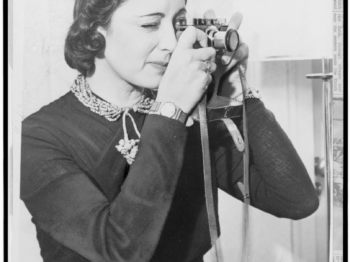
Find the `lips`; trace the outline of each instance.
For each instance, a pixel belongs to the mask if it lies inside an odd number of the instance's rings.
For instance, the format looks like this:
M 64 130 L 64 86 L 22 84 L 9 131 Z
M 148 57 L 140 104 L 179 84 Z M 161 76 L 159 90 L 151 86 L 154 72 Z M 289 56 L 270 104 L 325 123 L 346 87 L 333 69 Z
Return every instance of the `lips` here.
M 167 67 L 169 63 L 168 62 L 156 61 L 151 61 L 153 62 L 148 62 L 153 65 L 157 65 L 165 68 Z
M 166 71 L 168 64 L 168 62 L 156 61 L 151 61 L 153 62 L 149 62 L 148 64 L 159 73 L 162 74 Z

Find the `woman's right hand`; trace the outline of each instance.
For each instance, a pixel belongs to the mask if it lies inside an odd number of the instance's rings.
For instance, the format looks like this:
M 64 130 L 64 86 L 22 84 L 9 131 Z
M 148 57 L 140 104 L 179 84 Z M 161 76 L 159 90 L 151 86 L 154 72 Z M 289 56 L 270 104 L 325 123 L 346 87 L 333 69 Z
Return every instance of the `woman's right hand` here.
M 203 95 L 212 79 L 211 75 L 216 69 L 215 59 L 216 53 L 215 49 L 207 46 L 207 35 L 202 31 L 190 26 L 183 32 L 173 53 L 167 69 L 160 83 L 156 100 L 162 102 L 172 102 L 181 109 L 184 113 L 188 114 L 197 104 Z M 198 49 L 194 49 L 193 45 L 197 42 L 203 47 Z M 206 61 L 210 61 L 211 65 L 209 71 L 207 69 Z

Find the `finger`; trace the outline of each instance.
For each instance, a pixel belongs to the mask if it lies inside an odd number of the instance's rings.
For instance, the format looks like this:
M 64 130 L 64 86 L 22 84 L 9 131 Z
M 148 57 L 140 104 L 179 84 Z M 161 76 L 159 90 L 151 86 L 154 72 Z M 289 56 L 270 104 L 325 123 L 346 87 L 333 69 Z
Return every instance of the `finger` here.
M 211 74 L 215 72 L 217 68 L 217 67 L 216 63 L 210 63 L 209 73 Z
M 208 89 L 208 87 L 212 81 L 212 76 L 209 74 L 207 74 L 207 78 L 206 87 L 205 85 L 204 89 Z
M 234 54 L 230 63 L 230 68 L 232 65 L 232 67 L 236 65 L 237 63 L 241 63 L 242 64 L 247 62 L 249 55 L 249 49 L 247 45 L 248 44 L 242 43 L 238 48 Z
M 222 54 L 221 59 L 221 64 L 224 65 L 228 65 L 231 61 L 232 57 L 234 53 L 235 52 L 228 52 L 226 51 Z
M 197 65 L 197 69 L 198 68 L 203 71 L 207 73 L 211 73 L 210 74 L 215 72 L 217 68 L 217 65 L 215 63 L 211 62 L 207 62 L 199 61 Z
M 194 50 L 193 53 L 193 57 L 195 60 L 206 61 L 210 61 L 214 62 L 215 60 L 216 52 L 214 48 L 210 47 L 205 47 L 207 48 L 202 48 Z
M 221 59 L 221 63 L 224 65 L 229 65 L 229 67 L 233 67 L 236 64 L 243 60 L 248 58 L 249 56 L 249 49 L 247 45 L 248 44 L 243 43 L 242 42 L 234 53 L 230 52 L 226 52 L 222 55 Z
M 176 37 L 179 42 L 179 40 L 180 38 L 183 32 L 184 31 L 177 31 L 176 33 Z
M 203 79 L 203 84 L 202 88 L 205 90 L 209 89 L 208 88 L 208 87 L 212 81 L 213 79 L 212 75 L 208 73 L 204 72 L 202 72 L 198 77 L 201 79 Z
M 230 29 L 238 30 L 241 24 L 243 19 L 243 15 L 239 12 L 237 12 L 233 14 L 229 22 L 228 27 Z
M 207 47 L 207 35 L 202 31 L 192 26 L 188 26 L 185 31 L 182 33 L 177 45 L 178 48 L 187 49 L 193 49 L 193 45 L 197 42 L 203 47 Z
M 210 9 L 206 11 L 203 16 L 205 19 L 216 19 L 216 15 L 214 10 L 212 9 Z

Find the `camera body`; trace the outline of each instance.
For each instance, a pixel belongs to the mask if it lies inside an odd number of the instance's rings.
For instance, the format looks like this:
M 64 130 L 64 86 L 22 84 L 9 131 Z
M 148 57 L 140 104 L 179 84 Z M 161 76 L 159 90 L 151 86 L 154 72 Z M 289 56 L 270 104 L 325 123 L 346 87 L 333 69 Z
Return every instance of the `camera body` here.
M 208 46 L 214 48 L 218 51 L 223 51 L 234 52 L 238 48 L 239 44 L 239 36 L 237 31 L 232 29 L 228 29 L 228 25 L 226 23 L 226 19 L 210 19 L 195 18 L 191 19 L 183 19 L 179 20 L 176 24 L 176 29 L 180 31 L 184 31 L 188 26 L 193 26 L 205 32 L 208 36 Z

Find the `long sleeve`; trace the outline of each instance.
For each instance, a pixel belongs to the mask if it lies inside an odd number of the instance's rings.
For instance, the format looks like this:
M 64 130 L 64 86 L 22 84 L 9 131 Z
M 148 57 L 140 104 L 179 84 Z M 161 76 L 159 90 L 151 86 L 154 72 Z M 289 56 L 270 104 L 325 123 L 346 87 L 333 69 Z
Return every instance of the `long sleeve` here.
M 259 100 L 255 99 L 248 99 L 247 104 L 248 131 L 250 147 L 250 189 L 251 205 L 264 211 L 279 217 L 294 219 L 300 219 L 310 215 L 318 208 L 319 202 L 314 187 L 303 163 L 288 137 L 277 122 L 273 114 L 265 108 L 263 103 Z M 238 182 L 243 182 L 243 157 L 242 153 L 238 151 L 224 125 L 220 123 L 211 129 L 215 136 L 212 140 L 212 144 L 215 154 L 218 183 L 220 188 L 238 199 L 243 200 L 242 194 L 237 185 Z M 236 123 L 242 132 L 242 120 Z
M 78 166 L 59 137 L 59 133 L 39 126 L 24 124 L 22 136 L 22 166 L 21 197 L 39 227 L 60 243 L 79 254 L 90 261 L 98 262 L 113 261 L 149 261 L 157 245 L 170 208 L 174 192 L 182 166 L 187 133 L 185 126 L 177 121 L 158 116 L 147 116 L 142 129 L 139 150 L 118 195 L 110 202 L 86 172 Z

